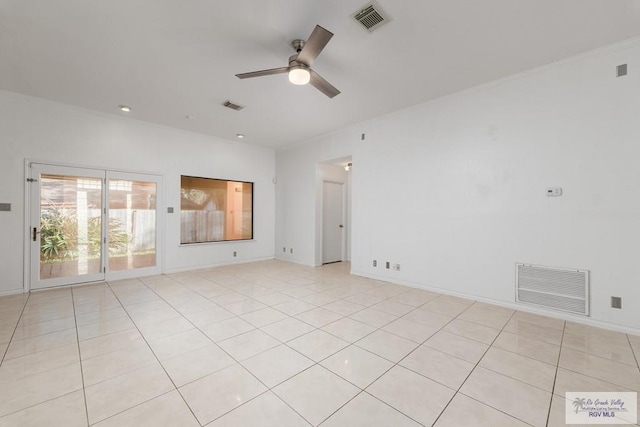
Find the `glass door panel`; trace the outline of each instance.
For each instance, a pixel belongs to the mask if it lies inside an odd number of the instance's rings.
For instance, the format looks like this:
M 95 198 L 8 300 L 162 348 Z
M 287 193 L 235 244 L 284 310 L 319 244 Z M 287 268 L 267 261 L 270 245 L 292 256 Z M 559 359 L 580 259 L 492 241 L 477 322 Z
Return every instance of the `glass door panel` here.
M 43 165 L 33 165 L 35 184 L 39 190 L 32 193 L 32 227 L 31 231 L 32 257 L 32 288 L 42 288 L 104 279 L 102 248 L 103 244 L 103 179 L 104 173 L 74 168 L 65 168 Z
M 156 182 L 149 182 L 118 179 L 109 179 L 108 184 L 109 193 L 108 202 L 108 233 L 107 237 L 109 258 L 108 267 L 109 271 L 116 271 L 152 267 L 156 267 L 156 212 L 157 186 Z

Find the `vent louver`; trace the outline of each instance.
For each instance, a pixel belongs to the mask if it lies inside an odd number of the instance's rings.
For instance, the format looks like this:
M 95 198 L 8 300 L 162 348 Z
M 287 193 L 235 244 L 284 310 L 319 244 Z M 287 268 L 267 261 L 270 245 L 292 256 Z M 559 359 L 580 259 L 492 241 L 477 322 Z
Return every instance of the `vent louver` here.
M 390 20 L 388 16 L 381 9 L 381 8 L 374 2 L 365 6 L 358 11 L 352 15 L 354 19 L 362 25 L 366 29 L 371 32 L 375 30 L 381 26 L 385 24 Z
M 223 106 L 233 110 L 238 111 L 242 110 L 245 107 L 227 100 L 222 104 Z
M 589 270 L 578 270 L 554 268 L 522 264 L 516 264 L 516 302 L 525 303 L 582 315 L 589 315 Z

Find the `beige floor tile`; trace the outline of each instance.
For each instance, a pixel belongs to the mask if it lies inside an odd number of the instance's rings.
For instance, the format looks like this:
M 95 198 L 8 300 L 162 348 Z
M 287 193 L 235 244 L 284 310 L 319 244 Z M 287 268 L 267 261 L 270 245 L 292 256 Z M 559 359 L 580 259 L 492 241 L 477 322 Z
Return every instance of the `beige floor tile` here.
M 246 300 L 248 298 L 244 295 L 236 292 L 229 292 L 224 294 L 210 298 L 210 300 L 217 304 L 223 306 L 235 303 Z
M 475 301 L 447 295 L 441 295 L 420 306 L 421 309 L 452 317 L 456 317 L 474 303 Z
M 239 361 L 241 361 L 263 352 L 271 348 L 278 346 L 280 342 L 270 336 L 259 330 L 253 330 L 219 342 L 218 345 L 221 347 L 234 358 Z
M 538 388 L 477 366 L 460 390 L 460 392 L 472 398 L 501 411 L 513 417 L 537 427 L 545 425 L 552 394 Z
M 303 335 L 315 329 L 313 326 L 291 317 L 287 318 L 261 328 L 262 331 L 284 343 Z
M 21 357 L 5 360 L 0 367 L 0 386 L 4 383 L 17 380 L 71 364 L 79 362 L 79 355 L 77 343 L 71 344 L 35 353 L 32 353 Z
M 289 318 L 288 315 L 269 307 L 263 309 L 254 311 L 240 316 L 240 318 L 244 320 L 250 324 L 256 327 L 260 328 L 279 321 Z
M 87 421 L 83 390 L 78 390 L 73 392 L 14 413 L 0 418 L 0 427 L 14 427 L 18 426 L 43 427 L 57 426 L 72 427 L 87 427 Z
M 77 328 L 78 338 L 82 340 L 94 338 L 100 336 L 123 331 L 131 329 L 135 327 L 134 323 L 128 318 L 118 318 L 120 319 L 109 320 L 80 327 Z
M 321 330 L 316 330 L 301 336 L 288 342 L 287 345 L 311 359 L 317 362 L 324 359 L 329 356 L 348 346 L 349 343 Z
M 154 427 L 199 427 L 200 425 L 180 395 L 177 391 L 171 391 L 118 414 L 95 425 L 97 427 L 141 427 L 145 426 Z
M 308 368 L 314 364 L 312 360 L 284 345 L 280 345 L 250 358 L 242 362 L 242 365 L 254 375 L 268 387 L 272 388 L 302 371 Z
M 423 325 L 403 318 L 399 318 L 382 328 L 383 330 L 418 343 L 422 343 L 438 331 L 438 327 Z
M 560 345 L 562 341 L 562 337 L 563 333 L 562 330 L 539 325 L 516 319 L 511 319 L 504 328 L 504 331 L 535 340 L 544 342 L 555 345 Z
M 126 311 L 130 314 L 158 310 L 164 308 L 171 307 L 166 302 L 158 299 L 150 302 L 145 302 L 129 305 L 126 307 Z
M 137 329 L 131 329 L 129 330 L 85 340 L 79 342 L 81 357 L 84 360 L 112 352 L 135 346 L 141 341 L 144 341 Z
M 380 311 L 400 317 L 405 315 L 415 309 L 415 307 L 397 302 L 393 302 L 386 300 L 372 306 L 370 307 L 376 310 Z
M 322 361 L 321 365 L 360 388 L 364 389 L 392 367 L 393 363 L 358 347 L 353 345 L 344 349 Z
M 370 295 L 365 293 L 361 293 L 345 298 L 346 301 L 351 302 L 368 307 L 369 307 L 382 301 L 386 299 L 380 296 Z
M 69 329 L 75 329 L 76 325 L 74 316 L 70 317 L 43 322 L 39 323 L 25 324 L 21 322 L 17 325 L 12 339 L 17 340 L 31 338 L 47 334 L 49 333 L 61 331 Z
M 576 335 L 589 335 L 597 337 L 605 337 L 609 338 L 617 336 L 617 337 L 622 338 L 626 335 L 620 332 L 614 331 L 607 329 L 600 328 L 575 322 L 567 321 L 565 324 L 565 333 Z
M 156 358 L 147 344 L 143 341 L 137 341 L 136 344 L 123 349 L 85 360 L 82 362 L 84 385 L 87 387 L 98 383 L 139 369 L 146 366 L 157 363 Z
M 582 391 L 589 392 L 612 391 L 635 391 L 639 393 L 639 400 L 640 398 L 640 390 L 634 390 L 624 386 L 599 379 L 561 368 L 558 368 L 554 389 L 554 394 L 564 397 L 566 392 L 571 392 Z
M 359 389 L 319 365 L 315 365 L 281 384 L 272 390 L 297 412 L 314 426 L 319 424 L 358 393 Z
M 431 379 L 450 388 L 457 390 L 462 384 L 471 372 L 475 365 L 463 360 L 430 348 L 425 346 L 420 346 L 404 359 L 400 361 L 400 365 Z
M 204 425 L 257 396 L 268 389 L 264 386 L 240 365 L 236 364 L 216 372 L 180 388 L 180 392 L 200 423 Z
M 342 299 L 326 305 L 321 308 L 323 308 L 339 314 L 343 316 L 347 316 L 357 312 L 366 308 L 365 306 L 348 301 Z
M 9 414 L 24 409 L 78 390 L 82 389 L 82 382 L 80 364 L 77 362 L 62 367 L 50 370 L 16 380 L 3 383 L 0 389 L 0 416 Z
M 5 356 L 5 360 L 19 357 L 42 351 L 77 343 L 77 337 L 76 330 L 72 329 L 61 331 L 26 339 L 22 340 L 17 340 L 11 341 Z
M 82 314 L 76 313 L 76 321 L 78 326 L 86 326 L 94 323 L 98 323 L 121 318 L 124 318 L 128 316 L 127 312 L 123 308 L 119 306 L 114 308 L 102 310 L 98 310 L 89 312 Z
M 356 342 L 355 345 L 367 350 L 392 362 L 396 363 L 416 348 L 420 344 L 381 330 L 379 330 Z
M 430 291 L 414 289 L 392 297 L 387 300 L 390 302 L 395 302 L 415 307 L 419 307 L 442 295 Z
M 241 315 L 268 307 L 266 305 L 254 300 L 250 299 L 246 299 L 241 301 L 226 305 L 223 306 L 225 309 L 236 315 Z
M 137 324 L 139 330 L 147 341 L 154 341 L 194 329 L 195 329 L 194 325 L 189 321 L 183 317 L 178 315 L 177 317 L 160 320 L 156 322 L 147 321 L 142 324 Z
M 367 324 L 376 328 L 380 328 L 397 319 L 397 316 L 382 312 L 371 308 L 367 308 L 351 315 L 348 317 L 354 320 Z
M 207 425 L 207 427 L 236 427 L 240 426 L 263 427 L 270 427 L 274 426 L 283 427 L 309 427 L 308 423 L 296 413 L 280 399 L 271 392 L 266 392 Z
M 530 358 L 497 348 L 492 347 L 487 352 L 478 365 L 485 368 L 519 380 L 547 391 L 551 392 L 553 388 L 556 371 L 556 367 Z
M 309 324 L 317 328 L 319 328 L 328 324 L 336 321 L 343 317 L 342 315 L 322 308 L 316 308 L 297 315 L 295 316 L 297 319 Z
M 454 319 L 452 317 L 437 313 L 427 310 L 423 310 L 419 308 L 402 317 L 406 320 L 409 320 L 423 325 L 440 329 L 448 323 Z
M 565 333 L 563 337 L 562 344 L 562 348 L 568 348 L 590 354 L 633 366 L 638 366 L 631 346 L 626 335 L 613 335 L 609 337 L 603 336 L 598 337 L 591 335 L 581 334 L 577 335 Z
M 300 298 L 300 300 L 317 306 L 322 306 L 331 303 L 340 299 L 339 297 L 329 295 L 325 293 L 321 292 L 316 292 L 318 293 L 311 294 Z
M 200 327 L 201 331 L 205 333 L 209 338 L 215 342 L 219 342 L 227 339 L 255 329 L 255 327 L 238 317 L 233 317 L 219 322 L 213 323 Z
M 235 315 L 229 311 L 221 307 L 216 307 L 210 310 L 194 312 L 185 314 L 185 318 L 187 319 L 197 327 L 201 328 L 207 325 L 229 319 L 234 317 Z
M 138 325 L 142 325 L 147 324 L 154 323 L 166 320 L 174 319 L 182 315 L 172 307 L 167 306 L 153 311 L 137 312 L 129 313 L 132 320 Z
M 325 326 L 321 329 L 348 342 L 352 343 L 357 341 L 376 330 L 376 328 L 361 322 L 346 317 Z
M 388 405 L 373 397 L 366 392 L 358 395 L 335 413 L 326 421 L 322 425 L 322 427 L 342 427 L 346 426 L 353 427 L 417 427 L 421 425 Z
M 473 423 L 473 427 L 527 427 L 527 424 L 502 412 L 481 403 L 462 394 L 457 394 L 453 399 L 436 423 L 434 427 L 460 427 Z
M 408 416 L 424 425 L 432 425 L 454 395 L 455 391 L 400 366 L 396 366 L 367 388 L 367 392 Z
M 488 345 L 446 332 L 441 331 L 436 334 L 427 340 L 424 345 L 467 361 L 471 363 L 477 363 L 489 347 Z
M 502 332 L 494 342 L 492 346 L 530 357 L 537 360 L 553 365 L 557 365 L 559 358 L 560 350 L 560 346 L 547 343 L 507 332 Z
M 499 334 L 500 330 L 481 325 L 476 323 L 458 319 L 454 319 L 443 328 L 444 331 L 487 344 L 491 344 Z
M 148 342 L 159 361 L 163 361 L 181 354 L 201 348 L 212 344 L 211 340 L 205 335 L 197 329 L 193 329 L 154 341 Z
M 157 363 L 126 374 L 97 384 L 86 388 L 85 392 L 89 421 L 90 425 L 96 423 L 170 391 L 175 388 L 160 365 Z
M 179 355 L 162 361 L 163 366 L 177 387 L 179 387 L 232 365 L 236 362 L 215 344 L 210 345 L 188 352 Z
M 566 416 L 566 407 L 565 409 L 566 401 L 564 398 L 554 395 L 552 401 L 547 427 L 564 427 L 569 425 L 565 423 Z M 586 427 L 589 425 L 571 424 L 570 427 Z
M 498 307 L 480 303 L 475 303 L 458 316 L 459 319 L 465 320 L 476 323 L 496 329 L 502 329 L 509 320 L 515 311 Z
M 290 302 L 296 301 L 296 299 L 290 296 L 284 294 L 280 292 L 275 292 L 265 295 L 263 295 L 252 297 L 256 300 L 268 306 L 272 306 L 285 303 Z
M 273 308 L 291 316 L 294 316 L 316 308 L 318 308 L 314 305 L 303 301 L 297 300 L 292 302 L 287 302 L 279 304 L 273 306 Z
M 569 349 L 563 347 L 560 357 L 559 367 L 599 379 L 621 385 L 632 390 L 640 391 L 640 372 L 638 368 L 616 362 L 610 360 Z
M 565 325 L 565 321 L 561 319 L 557 319 L 552 317 L 544 316 L 520 311 L 516 311 L 512 319 L 523 321 L 530 323 L 536 324 L 543 327 L 564 330 Z

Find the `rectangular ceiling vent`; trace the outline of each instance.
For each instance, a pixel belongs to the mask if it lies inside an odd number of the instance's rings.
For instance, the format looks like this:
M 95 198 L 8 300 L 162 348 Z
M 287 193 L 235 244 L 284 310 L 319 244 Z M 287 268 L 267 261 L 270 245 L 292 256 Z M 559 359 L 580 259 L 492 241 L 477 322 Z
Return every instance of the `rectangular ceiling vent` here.
M 222 105 L 228 108 L 233 110 L 238 111 L 242 110 L 245 107 L 227 100 Z
M 564 269 L 522 264 L 516 264 L 516 301 L 522 303 L 588 316 L 589 312 L 589 270 Z
M 371 32 L 377 29 L 390 21 L 389 17 L 380 7 L 375 1 L 366 5 L 351 16 L 366 29 Z

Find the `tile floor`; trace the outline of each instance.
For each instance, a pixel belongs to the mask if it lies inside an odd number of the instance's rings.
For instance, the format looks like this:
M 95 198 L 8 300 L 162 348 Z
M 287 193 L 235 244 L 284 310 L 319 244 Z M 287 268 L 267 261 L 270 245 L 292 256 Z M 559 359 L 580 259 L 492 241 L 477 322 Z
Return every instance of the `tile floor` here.
M 275 261 L 268 261 L 192 272 L 0 297 L 0 426 L 281 426 L 524 426 L 564 426 L 564 391 L 640 391 L 640 338 L 467 300 L 348 275 L 347 263 L 311 268 Z

